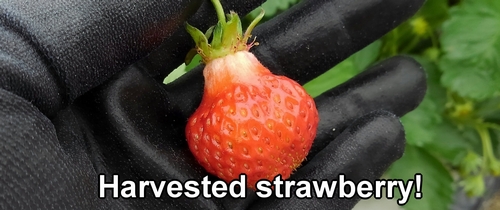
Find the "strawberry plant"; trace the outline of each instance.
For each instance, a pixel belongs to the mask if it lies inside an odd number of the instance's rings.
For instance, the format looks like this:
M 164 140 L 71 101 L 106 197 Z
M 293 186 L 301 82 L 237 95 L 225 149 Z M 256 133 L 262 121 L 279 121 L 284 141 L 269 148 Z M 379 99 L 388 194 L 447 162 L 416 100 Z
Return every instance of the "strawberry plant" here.
M 394 163 L 385 175 L 386 178 L 411 179 L 415 173 L 421 173 L 423 177 L 422 193 L 424 197 L 420 200 L 412 199 L 402 208 L 407 209 L 448 209 L 453 201 L 453 194 L 462 189 L 471 197 L 483 196 L 488 187 L 483 180 L 488 177 L 500 176 L 500 1 L 492 0 L 428 0 L 417 14 L 403 24 L 318 77 L 304 85 L 305 90 L 313 97 L 344 82 L 360 72 L 368 66 L 386 58 L 397 55 L 411 56 L 422 64 L 428 75 L 428 91 L 421 105 L 401 119 L 405 127 L 407 142 L 405 153 L 401 159 Z M 301 1 L 297 0 L 282 0 L 280 1 L 268 1 L 262 6 L 266 8 L 266 14 L 261 23 Z M 167 82 L 196 66 L 200 59 L 197 55 L 191 65 L 182 66 L 166 79 Z M 243 25 L 248 25 L 259 14 L 257 10 L 242 18 Z
M 453 200 L 452 195 L 461 188 L 471 197 L 483 195 L 487 187 L 483 181 L 486 177 L 499 175 L 500 139 L 500 2 L 485 0 L 466 0 L 458 2 L 443 0 L 428 0 L 421 10 L 412 18 L 377 41 L 310 83 L 306 85 L 306 89 L 312 91 L 314 96 L 332 87 L 324 81 L 338 78 L 340 83 L 361 71 L 364 66 L 388 57 L 402 54 L 413 57 L 422 64 L 428 75 L 428 92 L 420 106 L 402 118 L 406 132 L 407 144 L 404 156 L 392 165 L 386 176 L 391 178 L 410 179 L 417 173 L 423 173 L 423 191 L 424 197 L 420 200 L 412 200 L 402 208 L 409 209 L 448 209 Z

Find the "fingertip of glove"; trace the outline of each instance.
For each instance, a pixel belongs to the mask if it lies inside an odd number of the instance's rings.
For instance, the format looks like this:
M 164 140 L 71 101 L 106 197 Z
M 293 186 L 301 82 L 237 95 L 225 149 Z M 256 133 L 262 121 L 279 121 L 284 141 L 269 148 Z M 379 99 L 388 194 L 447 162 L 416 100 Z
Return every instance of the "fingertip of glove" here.
M 400 158 L 403 154 L 406 140 L 402 123 L 396 115 L 390 112 L 382 110 L 376 110 L 356 120 L 348 127 L 334 140 L 327 145 L 324 149 L 320 151 L 301 169 L 294 175 L 300 177 L 323 179 L 326 177 L 330 177 L 335 174 L 351 172 L 356 176 L 364 176 L 358 178 L 378 178 L 387 168 L 391 163 Z M 362 175 L 364 171 L 370 171 L 373 175 Z
M 318 128 L 317 136 L 310 153 L 314 154 L 325 147 L 331 140 L 337 137 L 347 126 L 351 125 L 353 121 L 376 110 L 385 110 L 400 117 L 413 110 L 420 104 L 424 97 L 427 89 L 426 74 L 421 65 L 414 58 L 407 56 L 397 56 L 378 62 L 346 82 L 314 98 L 321 118 Z
M 339 141 L 338 143 L 343 143 L 340 141 L 348 141 L 349 144 L 353 143 L 359 149 L 364 149 L 367 153 L 371 153 L 375 151 L 383 151 L 393 155 L 394 160 L 400 158 L 404 150 L 406 140 L 405 137 L 404 128 L 398 116 L 393 113 L 383 110 L 376 110 L 354 121 L 334 142 Z
M 402 74 L 406 74 L 408 76 L 404 78 L 415 80 L 414 85 L 416 92 L 414 99 L 416 103 L 414 109 L 422 102 L 427 91 L 427 74 L 424 68 L 418 61 L 413 58 L 409 56 L 404 55 L 400 55 L 392 58 L 391 59 L 398 63 L 401 68 L 399 68 Z
M 354 97 L 359 94 L 363 99 L 364 104 L 358 104 L 358 106 L 367 107 L 373 107 L 368 109 L 377 110 L 372 106 L 378 106 L 378 109 L 385 109 L 401 117 L 405 114 L 415 109 L 421 102 L 426 94 L 427 84 L 426 73 L 423 68 L 414 58 L 403 55 L 399 55 L 381 61 L 372 65 L 368 69 L 357 75 L 348 81 L 317 97 L 317 100 L 324 100 L 323 97 L 341 98 L 344 96 Z
M 404 150 L 405 140 L 403 127 L 397 115 L 387 111 L 382 110 L 378 110 L 369 113 L 356 120 L 337 138 L 315 156 L 295 173 L 291 176 L 290 180 L 336 180 L 340 175 L 344 175 L 348 179 L 356 182 L 362 180 L 374 180 L 380 178 L 387 169 L 396 159 L 400 158 Z M 353 199 L 339 199 L 335 196 L 333 199 L 325 200 L 321 202 L 317 202 L 317 200 L 292 198 L 288 200 L 276 199 L 264 200 L 252 206 L 254 209 L 261 209 L 265 206 L 278 206 L 286 209 L 301 206 L 309 206 L 313 205 L 331 209 L 350 209 L 358 202 L 357 198 Z

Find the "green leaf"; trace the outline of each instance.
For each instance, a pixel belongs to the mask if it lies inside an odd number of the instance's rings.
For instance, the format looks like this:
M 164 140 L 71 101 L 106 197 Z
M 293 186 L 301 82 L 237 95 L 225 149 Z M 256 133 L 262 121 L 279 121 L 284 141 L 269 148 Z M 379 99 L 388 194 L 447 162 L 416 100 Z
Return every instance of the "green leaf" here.
M 471 151 L 469 151 L 464 157 L 460 164 L 460 169 L 461 173 L 465 175 L 470 174 L 479 174 L 480 170 L 481 172 L 481 167 L 483 162 L 482 157 L 475 153 Z
M 301 0 L 267 0 L 266 2 L 261 5 L 261 6 L 266 12 L 265 16 L 270 17 L 270 16 L 274 16 L 281 11 L 287 10 L 289 8 L 300 1 Z
M 405 128 L 406 133 L 407 143 L 411 145 L 424 147 L 429 152 L 435 155 L 440 159 L 455 166 L 459 165 L 468 150 L 473 150 L 473 148 L 481 148 L 480 142 L 476 135 L 470 135 L 470 129 L 461 131 L 449 121 L 443 117 L 447 100 L 446 90 L 440 83 L 441 73 L 435 63 L 428 58 L 420 56 L 411 56 L 415 59 L 423 66 L 427 74 L 427 92 L 421 104 L 413 111 L 404 116 L 401 120 Z M 472 131 L 473 134 L 476 132 Z
M 364 70 L 366 68 L 376 60 L 379 54 L 380 49 L 382 45 L 382 43 L 379 39 L 363 49 L 356 53 L 352 56 L 352 60 L 356 69 L 360 71 Z
M 442 83 L 447 87 L 456 92 L 463 97 L 467 97 L 478 100 L 483 100 L 500 93 L 500 72 L 498 69 L 500 66 L 500 1 L 482 0 L 470 0 L 450 10 L 450 19 L 443 23 L 443 30 L 441 38 L 441 43 L 443 48 L 444 54 L 439 65 L 443 72 Z
M 188 52 L 186 56 L 184 64 L 189 65 L 193 59 L 194 57 L 194 56 L 198 55 L 197 49 L 195 48 L 193 48 L 189 51 Z
M 242 24 L 245 26 L 249 25 L 251 21 L 255 19 L 260 13 L 262 8 L 263 9 L 265 10 L 265 14 L 260 24 L 269 20 L 281 13 L 287 10 L 293 6 L 301 1 L 302 0 L 268 0 L 262 4 L 259 8 L 257 8 L 250 12 L 242 18 Z
M 215 27 L 216 26 L 211 26 L 210 28 L 209 26 L 209 30 L 208 28 L 206 32 L 205 33 L 205 37 L 206 35 L 207 39 L 210 39 L 213 33 L 213 31 Z
M 476 107 L 475 111 L 478 116 L 486 121 L 493 122 L 497 122 L 497 124 L 500 124 L 500 97 L 494 97 L 496 98 L 491 98 L 487 100 L 480 103 L 476 103 Z
M 170 73 L 164 80 L 163 83 L 166 84 L 167 84 L 175 80 L 184 74 L 185 74 L 186 66 L 187 65 L 183 64 L 181 65 Z
M 400 179 L 404 180 L 413 179 L 416 173 L 422 173 L 422 186 L 421 190 L 423 198 L 419 199 L 416 199 L 412 196 L 407 204 L 403 208 L 407 210 L 439 210 L 448 209 L 452 201 L 453 190 L 452 186 L 453 180 L 450 174 L 444 166 L 433 156 L 424 150 L 420 148 L 408 145 L 402 158 L 395 162 L 388 171 L 387 175 L 393 179 Z M 415 188 L 413 188 L 411 196 L 415 193 Z M 399 195 L 399 193 L 395 191 L 395 195 Z
M 443 21 L 447 19 L 448 15 L 448 0 L 427 0 L 425 3 L 416 15 L 416 16 L 420 16 L 424 18 L 429 24 L 430 26 L 434 28 L 439 26 Z
M 231 14 L 228 21 L 226 22 L 222 32 L 222 37 L 221 44 L 220 46 L 216 46 L 216 44 L 212 43 L 212 47 L 216 48 L 219 47 L 223 48 L 226 47 L 231 46 L 236 42 L 237 36 L 235 35 L 241 35 L 242 33 L 242 28 L 240 19 L 238 15 Z
M 437 141 L 440 139 L 436 139 L 436 126 L 442 123 L 442 113 L 443 113 L 446 101 L 446 90 L 440 86 L 439 81 L 440 74 L 435 64 L 426 58 L 417 56 L 413 56 L 423 67 L 425 69 L 428 76 L 427 83 L 428 86 L 426 94 L 420 105 L 414 110 L 405 115 L 401 120 L 405 128 L 407 141 L 410 145 L 422 146 L 433 141 Z
M 468 149 L 473 151 L 477 153 L 477 154 L 481 154 L 483 153 L 483 149 L 481 140 L 479 135 L 478 134 L 476 129 L 471 127 L 465 127 L 457 130 L 461 133 L 462 137 L 466 140 L 469 145 L 470 145 Z
M 198 54 L 196 54 L 192 60 L 193 61 L 188 64 L 190 65 L 186 65 L 185 70 L 185 72 L 187 72 L 191 70 L 199 65 L 200 65 L 200 64 L 202 60 L 200 55 Z
M 213 36 L 212 40 L 211 45 L 215 46 L 219 46 L 221 44 L 223 35 L 223 27 L 225 24 L 224 22 L 218 21 L 216 25 L 212 31 Z
M 198 54 L 196 54 L 192 60 L 188 65 L 183 64 L 181 65 L 170 73 L 164 80 L 163 83 L 166 84 L 167 84 L 175 80 L 186 73 L 187 72 L 191 70 L 197 66 L 200 65 L 201 61 L 201 56 Z
M 363 49 L 354 54 L 331 69 L 314 79 L 304 85 L 305 90 L 313 97 L 315 97 L 332 88 L 339 85 L 348 80 L 359 73 L 365 68 L 374 62 L 378 55 L 381 45 L 381 41 L 376 41 Z
M 441 159 L 449 163 L 454 166 L 458 166 L 466 155 L 468 150 L 473 147 L 469 142 L 467 138 L 454 126 L 447 121 L 433 127 L 433 141 L 428 142 L 423 146 L 427 151 L 437 156 Z
M 411 145 L 422 146 L 432 141 L 436 140 L 435 127 L 436 125 L 440 124 L 442 120 L 441 115 L 437 111 L 438 108 L 435 102 L 428 97 L 426 97 L 419 106 L 418 108 L 407 114 L 401 118 L 402 123 L 405 127 L 407 142 Z
M 460 96 L 478 100 L 484 100 L 490 97 L 493 97 L 500 92 L 500 71 L 497 70 L 498 67 L 491 66 L 489 67 L 480 63 L 481 61 L 473 61 L 476 60 L 481 60 L 485 58 L 481 58 L 468 60 L 453 60 L 448 57 L 444 57 L 440 62 L 440 67 L 443 71 L 442 84 L 459 94 Z
M 354 76 L 359 73 L 356 69 L 352 60 L 347 59 L 338 64 L 333 68 L 324 73 L 318 77 L 312 80 L 304 85 L 304 89 L 312 96 L 310 97 L 315 97 L 332 88 L 348 80 Z
M 427 48 L 433 47 L 437 48 L 439 44 L 437 38 L 436 32 L 444 21 L 448 18 L 448 0 L 427 0 L 415 15 L 400 25 L 395 29 L 388 33 L 382 38 L 383 42 L 381 57 L 386 58 L 401 54 L 419 53 Z
M 485 185 L 483 176 L 479 175 L 474 175 L 476 176 L 470 176 L 465 178 L 465 180 L 463 180 L 459 183 L 464 187 L 464 191 L 468 194 L 467 195 L 472 197 L 485 195 L 484 194 L 485 192 Z
M 208 40 L 204 33 L 202 32 L 198 29 L 192 26 L 186 22 L 185 26 L 187 31 L 190 35 L 194 41 L 197 47 L 201 48 L 204 52 L 207 52 L 209 48 L 208 41 Z

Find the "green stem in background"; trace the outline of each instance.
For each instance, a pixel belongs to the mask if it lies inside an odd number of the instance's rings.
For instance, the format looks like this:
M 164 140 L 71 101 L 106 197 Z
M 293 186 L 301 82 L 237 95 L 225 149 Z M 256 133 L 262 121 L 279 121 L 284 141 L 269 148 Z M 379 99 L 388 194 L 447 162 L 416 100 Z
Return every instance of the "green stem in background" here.
M 438 48 L 439 46 L 439 42 L 437 37 L 433 30 L 428 30 L 428 32 L 426 33 L 428 33 L 432 43 L 432 45 L 434 48 Z
M 490 123 L 486 122 L 484 123 L 483 123 L 486 127 L 500 131 L 500 125 L 494 123 Z
M 224 11 L 222 6 L 219 0 L 211 0 L 212 3 L 216 11 L 216 12 L 219 22 L 225 23 L 226 21 L 226 19 Z
M 480 136 L 481 144 L 482 142 L 483 157 L 482 172 L 483 174 L 487 174 L 488 162 L 488 148 L 491 144 L 490 140 L 488 139 L 488 135 L 484 133 L 488 132 L 483 130 L 485 129 L 484 128 L 480 126 L 476 126 L 476 130 Z
M 408 53 L 416 47 L 416 46 L 420 41 L 420 37 L 416 36 L 413 36 L 413 38 L 411 42 L 402 50 L 401 49 L 401 53 Z
M 446 97 L 447 101 L 445 105 L 445 107 L 449 109 L 449 108 L 453 107 L 453 106 L 456 102 L 451 92 L 452 91 L 446 90 Z
M 484 125 L 484 124 L 480 124 L 476 126 L 476 130 L 478 133 L 480 137 L 483 147 L 483 173 L 486 175 L 488 171 L 486 170 L 492 171 L 493 175 L 498 176 L 500 173 L 500 163 L 496 158 L 494 154 L 493 149 L 491 142 L 491 137 L 488 130 L 487 126 Z

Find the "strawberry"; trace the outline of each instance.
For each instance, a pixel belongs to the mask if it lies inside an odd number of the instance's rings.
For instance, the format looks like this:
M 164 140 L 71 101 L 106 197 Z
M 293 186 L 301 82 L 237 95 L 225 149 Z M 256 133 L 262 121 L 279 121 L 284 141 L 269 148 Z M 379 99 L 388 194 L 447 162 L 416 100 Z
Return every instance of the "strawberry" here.
M 186 29 L 196 42 L 196 47 L 186 58 L 188 64 L 195 53 L 200 54 L 205 65 L 203 72 L 205 81 L 204 94 L 200 105 L 188 120 L 186 128 L 186 137 L 190 150 L 201 165 L 209 172 L 228 182 L 238 178 L 241 173 L 247 174 L 247 186 L 253 190 L 257 181 L 261 179 L 271 180 L 279 174 L 285 179 L 289 178 L 292 172 L 300 165 L 307 155 L 314 140 L 319 119 L 318 114 L 314 101 L 298 83 L 284 76 L 275 75 L 258 60 L 249 50 L 252 46 L 258 45 L 255 41 L 247 44 L 252 29 L 264 15 L 264 11 L 250 24 L 246 32 L 242 35 L 240 18 L 233 11 L 228 16 L 227 22 L 219 0 L 212 0 L 218 14 L 219 22 L 204 34 L 195 28 L 186 23 Z M 208 45 L 208 40 L 212 35 L 212 42 Z

